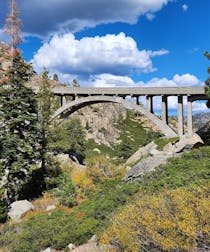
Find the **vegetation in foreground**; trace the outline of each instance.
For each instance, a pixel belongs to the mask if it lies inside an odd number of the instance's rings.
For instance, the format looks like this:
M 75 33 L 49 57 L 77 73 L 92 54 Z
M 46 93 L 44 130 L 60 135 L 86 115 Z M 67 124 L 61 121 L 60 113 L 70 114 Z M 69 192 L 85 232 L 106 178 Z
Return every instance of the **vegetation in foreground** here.
M 123 182 L 120 178 L 116 179 L 98 176 L 96 187 L 93 192 L 89 194 L 85 201 L 81 203 L 69 213 L 60 208 L 50 213 L 43 213 L 32 217 L 16 225 L 7 224 L 1 231 L 0 240 L 0 247 L 7 248 L 11 251 L 39 251 L 49 246 L 59 249 L 63 249 L 70 243 L 81 244 L 87 241 L 92 235 L 101 233 L 101 242 L 110 243 L 116 245 L 118 250 L 133 251 L 151 251 L 188 251 L 190 244 L 196 248 L 204 246 L 208 246 L 208 242 L 206 230 L 210 229 L 207 221 L 209 217 L 209 189 L 210 147 L 204 147 L 186 154 L 181 158 L 174 158 L 170 160 L 168 164 L 161 167 L 157 172 L 149 174 L 139 182 Z M 130 237 L 133 233 L 133 243 L 128 242 L 126 237 Z M 168 244 L 173 240 L 171 247 Z M 142 216 L 145 218 L 138 218 Z
M 209 193 L 210 183 L 203 183 L 198 187 L 186 187 L 169 190 L 166 189 L 158 194 L 149 194 L 139 195 L 135 200 L 128 204 L 118 213 L 112 217 L 110 227 L 104 232 L 100 238 L 102 243 L 115 245 L 118 251 L 197 251 L 200 249 L 209 248 L 209 224 L 207 221 L 210 216 L 210 202 Z

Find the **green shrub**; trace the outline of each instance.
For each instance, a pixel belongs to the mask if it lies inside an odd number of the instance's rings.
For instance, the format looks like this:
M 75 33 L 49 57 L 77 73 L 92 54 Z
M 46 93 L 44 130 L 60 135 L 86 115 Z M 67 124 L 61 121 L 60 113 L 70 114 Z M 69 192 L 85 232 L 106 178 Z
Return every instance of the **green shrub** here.
M 76 188 L 72 182 L 68 174 L 64 173 L 60 176 L 60 182 L 58 188 L 58 190 L 56 194 L 59 198 L 59 203 L 67 207 L 72 207 L 76 205 L 77 205 L 76 196 Z
M 160 166 L 155 172 L 148 174 L 142 179 L 141 184 L 145 190 L 149 190 L 155 192 L 162 190 L 164 188 L 171 188 L 171 189 L 184 186 L 191 185 L 189 184 L 199 185 L 202 181 L 210 179 L 210 147 L 201 147 L 203 148 L 193 150 L 188 153 L 184 153 L 181 158 L 170 158 L 167 164 Z
M 62 172 L 60 166 L 59 162 L 51 155 L 47 155 L 46 159 L 46 163 L 44 175 L 45 186 L 47 190 L 48 190 L 52 189 L 58 186 L 60 182 L 60 176 Z
M 179 137 L 175 137 L 167 139 L 168 138 L 162 137 L 157 138 L 155 140 L 156 145 L 157 143 L 157 149 L 159 150 L 163 150 L 163 147 L 167 144 L 171 142 L 171 143 L 175 142 L 179 140 Z
M 5 223 L 7 219 L 7 204 L 6 200 L 2 199 L 0 199 L 0 223 Z
M 126 203 L 130 198 L 133 195 L 138 191 L 138 183 L 127 183 L 117 180 L 105 181 L 101 186 L 101 188 L 98 192 L 93 194 L 84 202 L 79 205 L 73 212 L 69 214 L 56 210 L 50 214 L 47 213 L 35 216 L 24 222 L 12 226 L 6 225 L 0 234 L 0 247 L 8 247 L 10 251 L 21 252 L 27 251 L 37 252 L 48 247 L 52 247 L 56 249 L 64 249 L 70 242 L 78 245 L 83 243 L 90 239 L 92 235 L 103 229 L 109 215 L 114 211 Z

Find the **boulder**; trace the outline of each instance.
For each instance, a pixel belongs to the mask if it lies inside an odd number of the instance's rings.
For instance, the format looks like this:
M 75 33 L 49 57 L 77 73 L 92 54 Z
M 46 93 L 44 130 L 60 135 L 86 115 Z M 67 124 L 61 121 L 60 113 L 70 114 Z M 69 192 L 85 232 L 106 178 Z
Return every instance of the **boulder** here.
M 179 153 L 185 150 L 188 150 L 202 146 L 204 143 L 200 136 L 198 134 L 194 133 L 191 135 L 184 135 L 184 136 L 180 138 L 180 141 L 173 145 L 173 150 L 175 153 Z
M 76 246 L 72 243 L 71 242 L 68 246 L 69 251 L 74 251 L 72 250 L 76 249 Z
M 159 154 L 152 156 L 150 156 L 142 160 L 136 164 L 129 170 L 127 172 L 124 179 L 127 180 L 132 180 L 132 179 L 144 176 L 147 173 L 149 173 L 155 170 L 159 165 L 164 164 L 165 164 L 168 158 L 172 156 L 172 154 L 164 153 L 165 152 L 160 152 Z
M 143 147 L 141 147 L 126 161 L 125 165 L 131 164 L 136 162 L 142 158 L 150 154 L 151 151 L 155 149 L 157 145 L 153 142 L 150 143 Z
M 54 205 L 49 205 L 46 207 L 46 211 L 50 211 L 56 209 L 56 206 Z
M 69 162 L 70 159 L 68 154 L 58 154 L 57 156 L 58 160 L 62 163 Z
M 196 148 L 204 144 L 203 143 L 203 142 L 199 135 L 195 134 L 190 135 L 186 135 L 182 137 L 181 138 L 178 142 L 174 143 L 170 143 L 166 145 L 163 149 L 163 151 L 159 151 L 154 148 L 147 149 L 149 156 L 141 160 L 136 164 L 133 166 L 128 170 L 124 179 L 127 180 L 131 180 L 135 178 L 139 178 L 143 176 L 147 173 L 154 171 L 159 165 L 164 164 L 166 163 L 168 158 L 171 157 L 175 156 L 179 156 L 181 152 L 189 150 L 193 148 Z
M 47 249 L 40 251 L 43 252 L 52 252 L 51 248 L 50 247 L 46 248 Z
M 57 250 L 50 247 L 46 248 L 45 250 L 41 250 L 41 252 L 59 252 L 60 251 L 60 252 L 64 250 L 58 250 Z
M 22 216 L 23 216 L 29 211 L 34 209 L 34 206 L 29 201 L 25 200 L 19 200 L 21 201 L 16 201 L 11 204 L 10 207 L 10 211 L 9 209 L 8 216 L 13 220 L 20 220 Z

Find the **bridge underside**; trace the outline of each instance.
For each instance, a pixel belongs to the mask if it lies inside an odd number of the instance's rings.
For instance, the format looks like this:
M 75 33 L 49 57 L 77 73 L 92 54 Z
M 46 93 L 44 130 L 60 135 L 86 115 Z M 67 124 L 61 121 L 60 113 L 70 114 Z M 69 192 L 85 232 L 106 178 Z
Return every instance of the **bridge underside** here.
M 127 108 L 132 109 L 142 114 L 152 121 L 164 135 L 168 138 L 169 138 L 177 136 L 177 135 L 174 130 L 171 129 L 165 122 L 161 120 L 151 112 L 150 111 L 143 108 L 143 106 L 130 102 L 120 97 L 106 96 L 99 95 L 97 96 L 91 96 L 78 98 L 73 101 L 71 101 L 68 103 L 64 103 L 55 113 L 52 118 L 52 120 L 53 120 L 59 117 L 65 117 L 86 106 L 98 103 L 102 103 L 111 102 L 121 104 Z

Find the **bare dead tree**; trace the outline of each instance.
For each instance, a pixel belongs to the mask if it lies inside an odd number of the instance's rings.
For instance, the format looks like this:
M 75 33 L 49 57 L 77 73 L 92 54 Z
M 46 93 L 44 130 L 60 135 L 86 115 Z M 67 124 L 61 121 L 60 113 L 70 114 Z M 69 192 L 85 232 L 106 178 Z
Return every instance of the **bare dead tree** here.
M 19 20 L 19 15 L 20 13 L 18 9 L 17 2 L 14 0 L 10 0 L 9 6 L 10 10 L 10 12 L 7 18 L 6 19 L 6 23 L 4 28 L 4 32 L 10 36 L 10 42 L 12 57 L 13 59 L 14 54 L 18 44 L 20 44 L 22 41 L 21 22 L 20 18 Z

